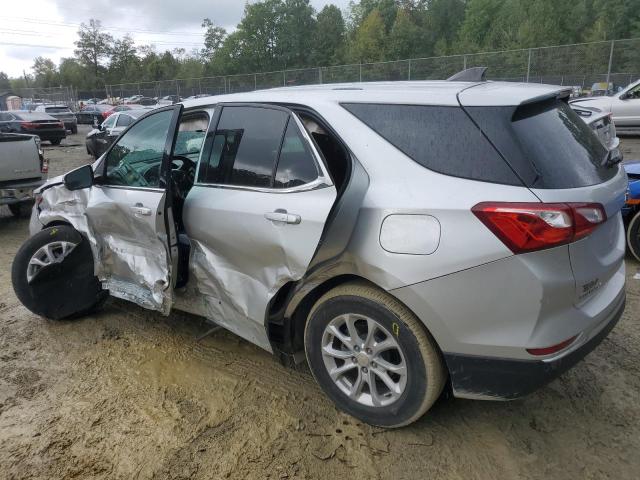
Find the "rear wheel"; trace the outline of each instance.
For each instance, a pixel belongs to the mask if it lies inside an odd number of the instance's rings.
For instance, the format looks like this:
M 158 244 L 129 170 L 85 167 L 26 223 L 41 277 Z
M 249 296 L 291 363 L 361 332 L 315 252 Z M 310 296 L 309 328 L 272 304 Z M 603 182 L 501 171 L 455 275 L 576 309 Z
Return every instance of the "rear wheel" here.
M 61 139 L 57 138 L 59 139 L 54 139 L 50 140 L 50 143 L 55 146 L 59 145 L 61 143 Z
M 28 202 L 24 202 L 12 204 L 8 205 L 9 209 L 13 216 L 17 218 L 24 218 L 29 216 L 33 205 L 33 200 Z
M 106 298 L 108 292 L 102 290 L 100 282 L 94 275 L 93 257 L 88 241 L 70 226 L 57 226 L 43 230 L 27 240 L 18 251 L 12 266 L 12 281 L 14 290 L 19 300 L 33 313 L 52 319 L 61 319 L 84 314 L 99 306 Z
M 75 126 L 72 126 L 71 130 L 72 134 L 76 134 L 78 133 L 78 129 L 77 125 L 73 125 Z
M 628 225 L 627 230 L 627 244 L 630 251 L 636 259 L 640 261 L 640 210 L 634 214 L 634 215 Z
M 399 427 L 412 423 L 423 415 L 441 394 L 446 378 L 444 366 L 436 343 L 413 313 L 389 294 L 364 283 L 351 283 L 335 288 L 320 298 L 311 311 L 305 331 L 305 349 L 311 370 L 318 383 L 340 409 L 370 424 L 385 427 Z

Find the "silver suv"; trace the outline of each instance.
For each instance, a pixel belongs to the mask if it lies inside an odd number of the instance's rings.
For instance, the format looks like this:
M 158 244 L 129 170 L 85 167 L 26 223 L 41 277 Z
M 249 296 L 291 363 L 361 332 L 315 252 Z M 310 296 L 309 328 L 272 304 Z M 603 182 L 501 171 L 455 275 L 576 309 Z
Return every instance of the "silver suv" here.
M 527 394 L 572 366 L 600 343 L 620 318 L 625 304 L 624 237 L 621 213 L 627 184 L 625 172 L 567 103 L 571 91 L 560 87 L 509 83 L 440 81 L 296 87 L 198 99 L 152 111 L 127 128 L 98 161 L 52 181 L 42 188 L 31 218 L 31 238 L 20 248 L 13 265 L 13 284 L 18 297 L 33 312 L 54 319 L 90 312 L 109 294 L 164 314 L 175 308 L 202 316 L 295 365 L 306 360 L 317 382 L 340 409 L 368 423 L 388 427 L 407 425 L 425 413 L 447 386 L 457 398 L 510 399 Z

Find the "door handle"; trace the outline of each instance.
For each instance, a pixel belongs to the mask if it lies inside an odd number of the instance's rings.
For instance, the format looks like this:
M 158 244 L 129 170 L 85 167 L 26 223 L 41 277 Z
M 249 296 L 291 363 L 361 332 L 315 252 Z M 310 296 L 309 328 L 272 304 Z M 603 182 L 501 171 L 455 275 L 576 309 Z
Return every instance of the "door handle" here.
M 149 208 L 145 207 L 140 203 L 136 203 L 135 206 L 131 206 L 130 208 L 133 213 L 137 216 L 149 216 L 152 214 L 152 210 Z
M 292 224 L 301 224 L 301 219 L 300 215 L 294 214 L 290 214 L 285 210 L 275 210 L 277 211 L 265 213 L 264 216 L 268 221 Z

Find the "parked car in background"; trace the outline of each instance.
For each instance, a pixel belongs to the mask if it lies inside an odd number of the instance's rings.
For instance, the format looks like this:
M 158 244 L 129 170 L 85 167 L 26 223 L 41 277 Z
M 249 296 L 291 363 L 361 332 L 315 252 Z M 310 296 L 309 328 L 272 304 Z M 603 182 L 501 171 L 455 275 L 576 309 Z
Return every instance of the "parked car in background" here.
M 637 133 L 640 129 L 640 80 L 631 84 L 618 93 L 610 96 L 592 97 L 576 99 L 571 101 L 571 106 L 586 107 L 594 107 L 606 113 L 611 113 L 614 122 L 619 133 L 630 132 Z
M 48 167 L 41 150 L 39 137 L 34 135 L 6 133 L 0 133 L 0 205 L 7 205 L 14 216 L 26 216 L 30 213 L 34 200 L 34 190 L 42 185 L 46 178 Z
M 77 132 L 77 119 L 75 115 L 68 106 L 64 105 L 41 105 L 35 108 L 35 112 L 43 112 L 63 122 L 65 128 L 75 135 Z
M 570 106 L 595 133 L 606 148 L 611 151 L 619 149 L 620 141 L 617 135 L 616 127 L 610 112 L 605 112 L 594 106 L 571 102 Z M 613 152 L 617 155 L 620 152 Z
M 122 100 L 124 104 L 130 104 L 135 103 L 145 97 L 142 95 L 132 95 L 134 96 L 126 97 Z
M 625 244 L 621 215 L 627 183 L 626 174 L 589 127 L 566 104 L 571 91 L 559 86 L 473 81 L 368 83 L 284 88 L 200 99 L 152 110 L 123 132 L 94 166 L 84 166 L 44 185 L 30 225 L 31 238 L 18 251 L 11 270 L 15 293 L 29 310 L 49 318 L 63 318 L 91 310 L 109 294 L 166 314 L 173 308 L 201 315 L 290 362 L 307 361 L 318 384 L 340 409 L 366 422 L 386 427 L 408 425 L 427 411 L 448 383 L 456 397 L 506 400 L 526 395 L 571 367 L 601 342 L 620 319 L 625 305 Z M 55 279 L 39 260 L 52 244 L 66 246 L 57 250 Z M 70 250 L 74 261 L 64 262 Z
M 177 103 L 181 101 L 181 97 L 177 95 L 167 95 L 157 100 L 158 105 L 169 105 Z
M 96 124 L 100 124 L 106 117 L 102 115 L 108 111 L 112 110 L 114 108 L 112 105 L 102 104 L 90 104 L 84 106 L 76 115 L 78 124 L 87 124 L 91 125 Z
M 623 210 L 623 215 L 625 219 L 627 234 L 627 245 L 630 251 L 636 259 L 640 261 L 640 159 L 623 164 L 629 180 L 628 190 L 625 207 Z
M 115 112 L 111 115 L 98 126 L 97 126 L 86 135 L 86 145 L 87 153 L 97 158 L 101 156 L 111 145 L 120 134 L 139 117 L 149 112 L 149 110 L 131 110 Z
M 20 133 L 36 135 L 42 140 L 48 141 L 53 145 L 58 145 L 66 136 L 66 130 L 63 123 L 59 120 L 46 113 L 40 112 L 8 111 L 0 112 L 0 132 L 13 133 Z

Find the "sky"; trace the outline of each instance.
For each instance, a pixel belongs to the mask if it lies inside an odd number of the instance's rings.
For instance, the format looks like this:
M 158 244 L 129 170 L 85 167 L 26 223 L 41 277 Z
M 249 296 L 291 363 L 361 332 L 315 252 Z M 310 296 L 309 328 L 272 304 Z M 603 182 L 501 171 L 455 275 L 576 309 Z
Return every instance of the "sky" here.
M 107 31 L 117 38 L 130 34 L 137 44 L 155 44 L 158 50 L 184 48 L 188 51 L 202 47 L 203 30 L 200 26 L 203 18 L 210 18 L 215 24 L 232 30 L 241 19 L 245 4 L 244 0 L 72 0 L 30 0 L 26 1 L 4 0 L 0 12 L 0 70 L 12 77 L 20 76 L 25 72 L 30 75 L 34 57 L 40 56 L 51 58 L 57 65 L 61 57 L 72 57 L 79 24 L 93 18 L 100 20 Z M 345 10 L 350 0 L 311 0 L 311 4 L 319 11 L 325 4 L 334 4 Z

